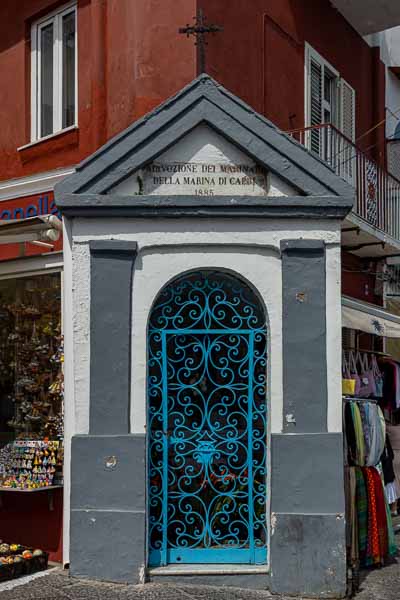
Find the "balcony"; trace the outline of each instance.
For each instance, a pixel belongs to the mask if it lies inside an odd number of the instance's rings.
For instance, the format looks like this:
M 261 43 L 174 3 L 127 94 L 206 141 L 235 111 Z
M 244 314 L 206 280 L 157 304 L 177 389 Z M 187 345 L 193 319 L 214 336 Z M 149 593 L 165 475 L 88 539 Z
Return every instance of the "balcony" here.
M 400 3 L 396 0 L 332 0 L 332 3 L 361 36 L 377 32 L 400 25 Z
M 344 179 L 356 189 L 356 201 L 352 213 L 357 217 L 356 221 L 361 227 L 393 248 L 391 241 L 395 242 L 395 250 L 399 253 L 397 244 L 400 240 L 400 180 L 391 175 L 368 156 L 331 124 L 325 124 L 301 129 L 288 132 L 291 136 L 327 163 L 338 175 Z M 365 239 L 365 247 L 369 243 Z

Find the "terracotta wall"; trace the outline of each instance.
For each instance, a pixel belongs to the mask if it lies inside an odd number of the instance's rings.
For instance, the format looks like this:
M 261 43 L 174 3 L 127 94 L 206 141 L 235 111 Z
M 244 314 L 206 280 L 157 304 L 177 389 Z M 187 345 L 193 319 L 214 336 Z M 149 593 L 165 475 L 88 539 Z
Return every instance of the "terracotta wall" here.
M 382 295 L 376 283 L 377 262 L 362 259 L 346 251 L 342 251 L 342 294 L 353 297 L 357 299 L 371 303 L 383 305 Z
M 224 32 L 217 34 L 210 39 L 208 54 L 208 70 L 210 74 L 269 118 L 281 128 L 287 130 L 304 127 L 304 45 L 306 41 L 335 67 L 356 91 L 356 136 L 360 136 L 385 117 L 384 78 L 384 67 L 379 58 L 379 50 L 372 49 L 332 6 L 329 0 L 252 0 L 250 11 L 248 0 L 236 0 L 230 3 L 228 10 L 226 0 L 199 0 L 210 20 L 224 27 Z M 361 148 L 373 150 L 377 158 L 384 153 L 384 125 L 377 131 L 360 139 Z
M 66 3 L 47 0 L 3 0 L 0 4 L 0 70 L 2 81 L 0 88 L 0 181 L 78 163 L 107 139 L 122 130 L 134 120 L 177 91 L 195 76 L 194 43 L 177 33 L 178 27 L 190 21 L 195 11 L 195 0 L 134 0 L 78 0 L 78 46 L 79 60 L 78 79 L 79 125 L 78 129 L 20 151 L 16 149 L 30 142 L 30 27 L 33 20 Z
M 30 547 L 42 549 L 49 553 L 49 560 L 62 563 L 62 543 L 63 495 L 61 489 L 56 489 L 51 492 L 46 490 L 26 493 L 16 492 L 1 492 L 1 498 L 2 504 L 0 512 L 0 520 L 1 538 L 9 543 L 18 543 Z M 52 501 L 49 494 L 53 494 Z
M 224 31 L 209 38 L 207 50 L 207 71 L 213 76 L 285 130 L 304 126 L 304 41 L 308 42 L 334 65 L 357 92 L 357 137 L 364 133 L 384 116 L 384 70 L 377 51 L 369 47 L 327 0 L 251 0 L 236 0 L 228 5 L 224 0 L 78 0 L 79 88 L 79 129 L 20 151 L 16 149 L 30 141 L 30 28 L 32 21 L 64 3 L 45 0 L 3 0 L 0 4 L 0 71 L 2 78 L 0 89 L 0 180 L 8 179 L 77 163 L 104 142 L 189 82 L 196 74 L 195 48 L 192 40 L 178 34 L 178 27 L 190 23 L 198 5 L 204 9 L 208 19 L 223 26 Z M 359 142 L 378 156 L 383 153 L 384 127 L 363 138 Z
M 179 27 L 191 21 L 198 5 L 203 7 L 209 20 L 224 26 L 224 31 L 209 38 L 207 50 L 207 71 L 285 130 L 304 126 L 304 41 L 308 42 L 336 67 L 357 92 L 357 136 L 362 135 L 384 116 L 384 69 L 377 52 L 369 47 L 327 0 L 252 0 L 250 11 L 248 0 L 236 0 L 228 6 L 225 0 L 104 0 L 78 0 L 79 72 L 79 129 L 18 152 L 16 148 L 30 142 L 30 26 L 32 21 L 64 3 L 47 0 L 4 0 L 0 4 L 0 71 L 3 79 L 0 91 L 0 180 L 17 177 L 77 163 L 105 141 L 189 82 L 196 74 L 194 42 L 177 33 Z M 362 138 L 359 143 L 378 157 L 383 154 L 384 127 Z

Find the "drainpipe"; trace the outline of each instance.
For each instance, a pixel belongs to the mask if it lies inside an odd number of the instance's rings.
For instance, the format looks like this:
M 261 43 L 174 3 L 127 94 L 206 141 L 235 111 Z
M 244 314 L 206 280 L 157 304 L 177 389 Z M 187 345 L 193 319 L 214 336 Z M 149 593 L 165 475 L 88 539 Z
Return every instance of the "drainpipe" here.
M 107 141 L 107 74 L 106 70 L 107 66 L 106 45 L 107 23 L 107 9 L 106 4 L 107 0 L 92 0 L 91 6 L 92 36 L 92 87 L 91 91 L 92 99 L 92 126 L 94 151 Z

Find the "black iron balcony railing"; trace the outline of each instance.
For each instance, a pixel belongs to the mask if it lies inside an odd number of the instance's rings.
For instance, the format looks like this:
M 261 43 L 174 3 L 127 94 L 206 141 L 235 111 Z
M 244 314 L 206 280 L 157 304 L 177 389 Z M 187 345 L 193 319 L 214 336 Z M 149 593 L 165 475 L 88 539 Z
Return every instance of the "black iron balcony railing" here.
M 294 130 L 287 133 L 326 162 L 338 175 L 344 179 L 356 189 L 356 200 L 353 211 L 357 216 L 376 229 L 400 241 L 400 181 L 393 176 L 369 157 L 335 127 L 329 123 L 316 126 Z

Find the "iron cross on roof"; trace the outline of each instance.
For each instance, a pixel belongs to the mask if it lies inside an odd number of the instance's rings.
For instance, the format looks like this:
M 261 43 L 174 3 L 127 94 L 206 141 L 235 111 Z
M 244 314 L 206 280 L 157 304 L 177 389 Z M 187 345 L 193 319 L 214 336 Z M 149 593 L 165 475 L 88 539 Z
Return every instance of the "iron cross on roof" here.
M 199 8 L 195 17 L 194 18 L 195 23 L 192 25 L 187 24 L 186 27 L 179 28 L 179 33 L 184 34 L 188 37 L 192 35 L 196 37 L 195 46 L 197 47 L 198 55 L 198 74 L 205 72 L 205 47 L 208 43 L 206 37 L 207 34 L 223 31 L 222 27 L 213 24 L 207 25 L 203 10 Z

